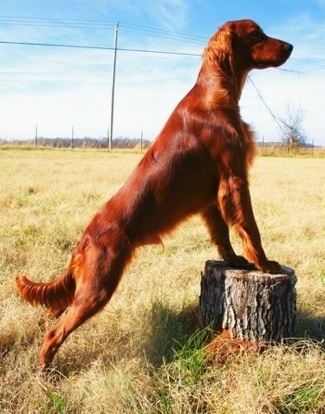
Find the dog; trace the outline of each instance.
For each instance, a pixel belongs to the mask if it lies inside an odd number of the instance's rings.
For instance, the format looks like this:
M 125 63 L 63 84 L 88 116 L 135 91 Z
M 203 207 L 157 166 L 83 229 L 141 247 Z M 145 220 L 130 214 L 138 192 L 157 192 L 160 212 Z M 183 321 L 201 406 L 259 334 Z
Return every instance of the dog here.
M 195 85 L 176 107 L 159 134 L 122 188 L 97 212 L 83 233 L 74 250 L 67 270 L 55 280 L 45 283 L 34 283 L 22 274 L 16 277 L 19 294 L 32 305 L 41 304 L 49 309 L 49 315 L 58 317 L 68 308 L 61 320 L 46 333 L 39 357 L 39 363 L 43 371 L 48 370 L 57 351 L 69 334 L 104 307 L 108 303 L 137 247 L 149 244 L 161 243 L 161 237 L 167 234 L 178 224 L 194 214 L 201 215 L 222 259 L 230 266 L 247 269 L 255 268 L 267 273 L 280 273 L 281 269 L 279 262 L 268 260 L 262 246 L 260 234 L 254 217 L 249 189 L 248 172 L 255 154 L 254 135 L 249 125 L 242 121 L 239 108 L 239 100 L 248 73 L 252 70 L 280 66 L 288 59 L 293 49 L 291 44 L 267 36 L 257 24 L 250 20 L 240 20 L 226 23 L 213 35 L 203 53 L 203 61 Z M 242 239 L 246 258 L 235 254 L 230 242 L 229 231 L 231 225 Z

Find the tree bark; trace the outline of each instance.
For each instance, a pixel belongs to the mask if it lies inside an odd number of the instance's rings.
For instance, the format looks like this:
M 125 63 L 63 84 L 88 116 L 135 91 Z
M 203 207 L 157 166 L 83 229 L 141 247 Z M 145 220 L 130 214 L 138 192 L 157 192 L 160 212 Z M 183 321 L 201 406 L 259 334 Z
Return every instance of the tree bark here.
M 296 311 L 296 291 L 295 286 L 297 279 L 293 269 L 282 266 L 283 273 L 274 275 L 264 273 L 256 270 L 252 271 L 235 269 L 227 266 L 221 261 L 207 261 L 201 282 L 201 291 L 199 307 L 201 322 L 203 326 L 208 326 L 217 331 L 228 330 L 231 338 L 246 340 L 251 342 L 274 341 L 278 342 L 286 338 L 292 338 L 294 334 Z

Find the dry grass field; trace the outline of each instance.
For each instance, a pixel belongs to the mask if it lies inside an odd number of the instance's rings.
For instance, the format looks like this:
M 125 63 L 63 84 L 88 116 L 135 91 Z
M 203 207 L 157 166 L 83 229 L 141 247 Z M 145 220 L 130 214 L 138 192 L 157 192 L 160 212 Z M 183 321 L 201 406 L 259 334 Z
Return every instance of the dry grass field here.
M 86 150 L 38 150 L 0 149 L 0 413 L 13 413 L 162 414 L 214 413 L 218 414 L 297 413 L 325 413 L 325 158 L 302 158 L 258 157 L 252 170 L 251 187 L 254 209 L 267 255 L 295 269 L 298 278 L 297 289 L 298 295 L 297 340 L 289 345 L 275 345 L 258 355 L 251 352 L 231 353 L 226 357 L 205 356 L 206 334 L 198 329 L 196 313 L 200 291 L 200 275 L 206 260 L 217 258 L 215 249 L 210 245 L 207 233 L 199 219 L 194 217 L 178 228 L 173 235 L 164 240 L 164 246 L 151 246 L 139 249 L 136 259 L 128 269 L 115 295 L 104 311 L 73 333 L 63 345 L 54 361 L 54 373 L 51 378 L 44 378 L 37 372 L 37 359 L 44 332 L 43 309 L 28 306 L 16 294 L 14 279 L 16 274 L 23 272 L 39 280 L 48 280 L 64 270 L 76 240 L 94 213 L 122 184 L 141 157 L 139 153 L 114 153 Z M 240 241 L 232 234 L 236 250 L 242 251 Z

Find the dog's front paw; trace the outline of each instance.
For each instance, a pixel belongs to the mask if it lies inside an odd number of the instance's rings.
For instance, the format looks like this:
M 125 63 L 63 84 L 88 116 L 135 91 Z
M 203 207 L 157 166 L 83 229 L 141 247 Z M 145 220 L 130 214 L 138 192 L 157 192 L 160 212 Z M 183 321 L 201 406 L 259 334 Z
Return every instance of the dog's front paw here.
M 227 265 L 240 269 L 248 270 L 252 270 L 256 269 L 255 265 L 254 264 L 249 262 L 245 257 L 238 255 L 232 257 L 231 260 L 226 261 Z
M 276 261 L 268 260 L 266 263 L 261 266 L 258 266 L 258 268 L 262 271 L 266 273 L 275 274 L 279 274 L 283 273 L 283 271 L 281 265 Z

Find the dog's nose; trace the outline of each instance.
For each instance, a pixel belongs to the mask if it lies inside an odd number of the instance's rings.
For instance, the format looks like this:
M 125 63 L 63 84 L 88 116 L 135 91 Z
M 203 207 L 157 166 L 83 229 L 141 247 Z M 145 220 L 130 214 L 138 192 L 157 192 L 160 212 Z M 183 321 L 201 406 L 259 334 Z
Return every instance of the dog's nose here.
M 284 46 L 287 51 L 291 53 L 293 49 L 293 45 L 289 44 L 290 43 L 285 43 Z

